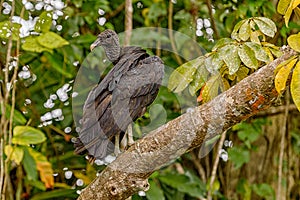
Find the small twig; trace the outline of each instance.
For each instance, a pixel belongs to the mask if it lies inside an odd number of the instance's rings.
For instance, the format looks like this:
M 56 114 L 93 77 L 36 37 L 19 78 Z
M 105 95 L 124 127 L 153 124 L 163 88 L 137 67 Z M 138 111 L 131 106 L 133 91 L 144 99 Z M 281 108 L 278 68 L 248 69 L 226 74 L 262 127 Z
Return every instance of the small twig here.
M 285 138 L 287 122 L 289 107 L 289 89 L 287 89 L 285 97 L 286 102 L 286 106 L 282 122 L 281 136 L 280 149 L 279 159 L 278 174 L 277 192 L 277 198 L 275 198 L 279 200 L 282 199 L 282 194 L 281 196 L 282 190 L 282 174 L 283 160 L 284 154 Z
M 208 8 L 210 18 L 212 23 L 212 27 L 214 31 L 216 38 L 217 39 L 219 39 L 219 35 L 218 30 L 216 26 L 216 25 L 213 14 L 213 9 L 211 4 L 211 0 L 206 0 L 206 4 Z
M 115 9 L 111 12 L 110 12 L 105 15 L 106 19 L 112 18 L 119 14 L 123 9 L 124 11 L 125 5 L 125 3 L 120 4 L 116 9 Z
M 67 134 L 66 133 L 55 126 L 53 125 L 49 125 L 49 128 L 53 130 L 66 138 Z
M 2 195 L 2 188 L 4 181 L 4 156 L 3 154 L 4 150 L 4 143 L 2 138 L 0 138 L 0 163 L 1 170 L 0 171 L 0 198 Z
M 174 165 L 176 169 L 176 170 L 178 173 L 179 174 L 184 174 L 184 170 L 181 164 L 179 163 L 175 163 Z
M 23 187 L 22 182 L 23 184 L 23 170 L 22 165 L 21 165 L 17 166 L 16 174 L 17 176 L 17 185 L 15 199 L 17 200 L 21 200 L 21 196 Z
M 156 44 L 156 55 L 160 57 L 161 55 L 161 41 L 159 36 L 157 43 Z M 158 34 L 161 35 L 162 30 L 160 24 L 160 22 L 157 29 L 158 30 Z
M 206 178 L 205 171 L 200 162 L 200 161 L 196 155 L 194 151 L 193 151 L 190 153 L 192 157 L 192 161 L 194 164 L 203 182 L 206 182 Z
M 0 11 L 2 11 L 2 7 L 4 2 L 4 0 L 1 0 L 0 5 Z
M 211 175 L 210 184 L 209 182 L 209 187 L 208 191 L 207 200 L 211 200 L 212 199 L 212 195 L 213 185 L 216 175 L 218 164 L 220 159 L 219 152 L 221 151 L 224 141 L 226 137 L 226 131 L 224 131 L 221 136 L 217 150 L 217 155 L 215 159 Z
M 4 146 L 7 144 L 7 130 L 9 131 L 9 140 L 8 142 L 11 141 L 12 133 L 10 130 L 11 125 L 8 126 L 8 124 L 11 120 L 8 121 L 6 118 L 6 110 L 5 105 L 9 104 L 8 103 L 9 96 L 10 92 L 10 89 L 12 82 L 9 81 L 9 66 L 11 58 L 13 40 L 12 42 L 12 32 L 10 36 L 8 39 L 8 45 L 7 50 L 5 67 L 4 80 L 4 89 L 5 87 L 4 94 L 4 99 L 2 99 L 4 104 L 4 112 L 2 113 L 1 122 L 3 134 L 4 143 L 1 149 L 3 155 Z M 2 175 L 1 180 L 3 177 L 5 181 L 1 182 L 0 188 L 1 186 L 1 192 L 0 194 L 3 199 L 5 199 L 6 190 L 11 188 L 11 183 L 9 173 L 9 157 L 7 157 L 3 164 L 5 166 L 0 170 L 5 172 Z M 10 26 L 11 28 L 13 24 L 12 21 L 12 17 L 14 16 L 15 8 L 15 1 L 12 1 L 11 9 L 11 13 L 9 21 Z M 12 116 L 9 118 L 12 119 Z
M 133 25 L 132 24 L 133 9 L 132 4 L 132 0 L 126 0 L 125 3 L 125 31 L 124 46 L 128 46 L 130 44 L 130 40 L 131 38 Z
M 176 53 L 178 52 L 176 46 L 174 42 L 173 29 L 172 21 L 173 17 L 173 4 L 171 0 L 169 0 L 168 18 L 168 31 L 171 43 L 172 49 L 173 49 L 176 60 L 180 65 L 184 63 L 183 62 L 179 55 Z
M 267 116 L 280 114 L 285 112 L 285 111 L 287 108 L 289 112 L 292 111 L 297 111 L 297 106 L 296 108 L 295 104 L 289 104 L 288 106 L 286 105 L 276 107 L 272 107 L 264 111 L 258 113 L 256 116 L 260 117 L 264 117 Z
M 9 137 L 8 144 L 11 145 L 11 143 L 13 132 L 12 134 L 13 126 L 13 119 L 15 107 L 16 99 L 16 84 L 17 76 L 19 61 L 20 43 L 20 38 L 18 38 L 16 44 L 16 65 L 14 69 L 13 75 L 10 81 L 10 85 L 12 85 L 12 90 L 11 105 L 11 109 L 9 123 Z M 24 8 L 25 10 L 24 6 L 21 11 L 20 16 L 22 18 L 24 14 Z M 15 6 L 13 2 L 12 4 L 13 8 Z
M 287 124 L 287 129 L 288 131 L 286 132 L 287 136 L 286 140 L 288 141 L 287 144 L 286 151 L 287 167 L 286 177 L 291 177 L 293 173 L 293 171 L 291 169 L 292 166 L 290 165 L 294 162 L 292 160 L 293 156 L 291 156 L 292 146 L 291 142 L 289 141 L 292 141 L 291 136 L 289 133 L 290 127 L 289 129 L 290 123 Z M 286 200 L 290 200 L 290 191 L 291 179 L 289 178 L 285 181 L 287 181 L 286 187 L 287 189 L 286 196 Z M 290 120 L 290 119 L 291 118 L 287 119 Z

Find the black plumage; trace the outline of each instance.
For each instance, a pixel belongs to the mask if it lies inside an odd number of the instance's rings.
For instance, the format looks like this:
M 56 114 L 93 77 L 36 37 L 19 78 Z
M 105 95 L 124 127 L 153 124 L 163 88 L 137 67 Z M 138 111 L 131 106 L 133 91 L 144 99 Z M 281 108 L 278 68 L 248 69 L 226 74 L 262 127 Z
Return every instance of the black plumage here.
M 91 45 L 91 49 L 101 45 L 104 49 L 107 57 L 114 65 L 114 66 L 99 84 L 94 87 L 90 92 L 85 102 L 83 109 L 82 127 L 75 145 L 75 153 L 79 154 L 88 151 L 88 154 L 96 159 L 101 159 L 114 152 L 113 138 L 118 134 L 125 132 L 129 124 L 144 114 L 148 105 L 152 103 L 156 97 L 164 75 L 164 66 L 162 60 L 156 56 L 149 56 L 146 51 L 138 47 L 131 46 L 127 47 L 120 47 L 117 34 L 111 30 L 107 30 L 98 35 L 97 40 Z

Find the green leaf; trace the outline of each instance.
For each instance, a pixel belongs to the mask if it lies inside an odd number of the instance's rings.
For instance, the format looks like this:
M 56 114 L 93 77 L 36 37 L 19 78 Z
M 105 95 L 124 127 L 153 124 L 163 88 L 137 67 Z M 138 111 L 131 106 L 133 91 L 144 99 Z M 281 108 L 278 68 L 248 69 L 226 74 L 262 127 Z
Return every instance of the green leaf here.
M 158 179 L 163 183 L 177 189 L 179 191 L 187 194 L 193 197 L 202 198 L 204 194 L 204 190 L 201 186 L 199 182 L 195 182 L 187 176 L 186 175 L 178 174 L 169 174 L 158 177 L 160 178 Z
M 296 34 L 294 34 L 288 37 L 287 41 L 288 41 L 289 46 L 293 49 L 298 52 L 300 52 L 300 33 Z
M 239 30 L 239 35 L 238 33 L 239 38 L 243 41 L 247 41 L 250 36 L 251 30 L 249 22 L 249 20 L 248 20 L 244 22 L 241 26 Z
M 17 40 L 19 37 L 19 30 L 21 26 L 20 24 L 12 23 L 12 28 L 11 26 L 11 22 L 9 21 L 2 21 L 4 22 L 0 22 L 0 38 L 4 38 L 6 39 L 10 38 L 10 37 L 12 33 L 12 38 L 13 40 Z
M 201 66 L 204 61 L 204 57 L 199 57 L 195 59 L 186 63 L 185 63 L 176 69 L 170 76 L 168 84 L 168 88 L 173 91 L 177 93 L 182 91 L 187 87 L 189 83 L 193 81 L 193 77 L 198 67 Z
M 297 56 L 293 56 L 283 62 L 276 66 L 276 68 L 274 72 L 274 74 L 277 74 L 280 69 L 284 66 L 285 66 L 289 63 L 294 59 L 298 57 Z
M 14 125 L 24 125 L 27 121 L 26 119 L 21 112 L 15 109 L 14 108 L 13 119 Z M 10 117 L 11 111 L 11 107 L 10 105 L 6 105 L 6 112 L 5 114 L 7 119 L 11 118 Z M 1 108 L 0 110 L 0 114 L 2 114 L 1 112 Z
M 285 23 L 286 27 L 288 27 L 288 24 L 293 11 L 292 4 L 288 4 L 290 5 L 288 6 L 286 11 L 284 15 Z
M 158 177 L 160 181 L 167 185 L 172 186 L 170 187 L 176 188 L 180 187 L 180 185 L 189 181 L 189 178 L 187 176 L 180 174 L 166 174 L 168 175 L 163 175 Z
M 199 66 L 197 69 L 197 70 L 194 76 L 194 80 L 189 84 L 189 91 L 191 95 L 195 95 L 196 92 L 204 85 L 207 80 L 209 73 L 204 66 Z
M 239 69 L 241 61 L 238 54 L 238 47 L 234 45 L 228 45 L 224 47 L 220 50 L 220 56 L 223 60 L 227 66 L 229 70 L 229 75 L 231 75 L 235 73 Z
M 51 68 L 52 66 L 55 70 L 63 75 L 68 78 L 73 78 L 73 74 L 63 68 L 64 64 L 63 65 L 63 60 L 59 58 L 56 54 L 52 54 L 46 53 L 44 54 L 45 56 L 51 64 Z
M 53 52 L 52 49 L 50 49 L 39 44 L 38 40 L 37 42 L 37 37 L 35 36 L 30 36 L 26 37 L 25 41 L 22 45 L 22 47 L 25 51 L 29 51 L 36 52 L 40 53 L 44 51 L 47 51 L 51 53 Z
M 149 10 L 148 14 L 148 18 L 153 21 L 156 22 L 160 16 L 164 16 L 167 15 L 167 9 L 165 8 L 165 4 L 161 3 L 157 2 L 159 3 L 152 3 Z
M 296 7 L 300 4 L 300 0 L 293 0 L 292 9 L 298 8 Z
M 219 191 L 220 187 L 220 181 L 219 183 L 218 179 L 215 179 L 212 185 L 212 187 L 210 186 L 211 178 L 212 177 L 210 177 L 207 182 L 206 187 L 207 190 L 210 190 L 214 193 L 218 191 Z
M 54 184 L 53 170 L 51 164 L 44 155 L 30 148 L 29 151 L 29 152 L 33 158 L 35 160 L 37 169 L 39 172 L 41 181 L 45 184 L 46 188 L 53 188 Z
M 23 149 L 17 146 L 6 145 L 5 148 L 5 152 L 6 156 L 10 158 L 10 160 L 14 161 L 17 165 L 21 165 L 20 164 L 23 159 L 24 153 Z
M 280 94 L 284 91 L 286 87 L 286 83 L 292 69 L 296 63 L 298 59 L 294 59 L 288 63 L 279 70 L 275 77 L 275 85 L 276 91 Z M 300 82 L 299 83 L 300 85 Z
M 206 68 L 209 72 L 213 74 L 217 73 L 220 68 L 225 64 L 222 58 L 222 50 L 224 47 L 219 50 L 221 51 L 211 53 L 205 60 L 204 64 Z
M 256 58 L 255 59 L 255 54 L 253 50 L 246 45 L 244 44 L 238 48 L 238 54 L 241 60 L 246 66 L 250 68 L 257 69 L 258 67 L 258 62 Z
M 240 168 L 243 164 L 248 163 L 250 159 L 250 154 L 248 150 L 243 149 L 235 147 L 231 147 L 233 148 L 228 149 L 228 154 L 230 159 L 234 164 L 235 169 L 236 169 Z
M 211 55 L 210 58 L 211 56 L 211 63 L 213 71 L 213 72 L 217 72 L 225 63 L 224 63 L 221 53 L 221 49 L 220 51 L 216 53 Z
M 270 59 L 268 55 L 265 51 L 261 45 L 253 42 L 246 42 L 245 44 L 253 50 L 255 54 L 255 56 L 257 59 L 266 63 L 270 62 Z
M 248 20 L 249 19 L 245 19 L 240 21 L 234 26 L 233 32 L 232 30 L 231 38 L 235 40 L 240 41 L 240 39 L 238 35 L 238 32 L 241 26 L 244 22 Z
M 215 51 L 221 47 L 225 46 L 225 45 L 234 43 L 234 40 L 230 38 L 220 38 L 222 39 L 218 40 L 214 47 L 213 46 L 212 51 Z
M 29 126 L 15 126 L 13 130 L 13 134 L 12 143 L 15 144 L 23 145 L 38 144 L 44 142 L 46 139 L 44 133 L 39 130 Z
M 222 88 L 222 85 L 220 84 L 223 84 L 220 74 L 217 74 L 213 76 L 209 78 L 209 79 L 206 83 L 202 92 L 202 94 L 203 102 L 207 102 L 209 101 L 218 95 L 219 89 L 220 88 Z
M 27 182 L 29 183 L 25 183 L 32 186 L 40 190 L 45 191 L 46 191 L 46 188 L 42 182 L 38 180 L 32 180 L 30 181 Z
M 95 35 L 89 34 L 83 34 L 85 35 L 81 35 L 77 37 L 70 41 L 70 43 L 83 44 L 90 44 L 95 41 L 97 37 Z
M 275 193 L 273 189 L 270 185 L 263 183 L 261 184 L 254 184 L 253 187 L 253 191 L 258 195 L 261 197 L 262 197 L 267 200 L 271 200 L 275 199 Z
M 52 49 L 59 48 L 65 45 L 68 45 L 69 43 L 68 41 L 63 38 L 59 35 L 53 32 L 46 32 L 37 37 L 37 42 L 38 40 L 39 44 L 47 48 Z
M 293 73 L 291 83 L 291 94 L 294 102 L 299 111 L 300 111 L 300 62 L 299 60 L 295 67 Z
M 244 142 L 248 140 L 251 143 L 257 140 L 260 134 L 260 131 L 257 131 L 251 124 L 243 123 L 243 127 L 238 132 L 238 136 L 240 140 L 244 141 Z M 250 147 L 251 146 L 247 147 L 250 148 Z
M 238 82 L 242 80 L 243 79 L 248 76 L 249 70 L 247 67 L 242 66 L 242 68 L 241 66 L 237 72 L 236 71 L 237 80 Z
M 280 58 L 278 57 L 282 56 L 283 52 L 278 49 L 274 48 L 269 48 L 269 49 L 273 55 L 277 58 Z
M 247 142 L 246 146 L 250 149 L 251 147 L 251 143 L 252 143 L 258 139 L 260 134 L 262 133 L 262 126 L 266 124 L 266 120 L 256 119 L 257 120 L 253 120 L 251 123 L 243 122 L 236 125 L 232 128 L 233 131 L 237 131 L 237 132 L 239 139 L 246 143 Z
M 204 191 L 199 189 L 198 185 L 195 183 L 185 183 L 187 184 L 183 184 L 178 188 L 177 189 L 181 192 L 188 194 L 190 196 L 198 198 L 203 198 L 205 193 Z
M 291 0 L 280 0 L 278 3 L 277 8 L 277 12 L 282 15 L 284 15 L 289 5 Z
M 257 31 L 252 31 L 250 34 L 250 41 L 253 42 L 260 44 L 260 41 L 259 36 L 263 35 L 262 34 L 260 31 L 256 30 Z
M 149 180 L 150 188 L 146 193 L 146 196 L 148 200 L 165 200 L 164 194 L 162 189 L 152 180 Z
M 254 22 L 255 22 L 262 33 L 270 37 L 274 37 L 277 30 L 277 28 L 274 22 L 271 20 L 267 18 L 263 17 L 256 17 L 255 19 L 254 17 Z
M 36 180 L 38 179 L 38 175 L 36 165 L 36 163 L 32 156 L 29 154 L 28 149 L 31 147 L 25 147 L 23 148 L 24 152 L 23 164 L 26 174 L 26 175 L 29 181 Z
M 36 32 L 48 32 L 50 29 L 52 25 L 52 13 L 50 12 L 45 11 L 41 13 L 38 20 L 37 21 L 34 28 Z
M 239 179 L 236 189 L 237 193 L 241 194 L 243 196 L 243 200 L 251 200 L 251 193 L 252 191 L 250 185 L 247 180 L 248 179 L 243 178 Z
M 299 20 L 300 17 L 300 8 L 298 7 L 297 6 L 294 10 L 295 14 Z
M 55 190 L 44 192 L 38 193 L 31 197 L 30 199 L 33 200 L 37 200 L 54 199 L 60 199 L 61 197 L 75 199 L 79 196 L 78 195 L 74 189 L 55 189 Z

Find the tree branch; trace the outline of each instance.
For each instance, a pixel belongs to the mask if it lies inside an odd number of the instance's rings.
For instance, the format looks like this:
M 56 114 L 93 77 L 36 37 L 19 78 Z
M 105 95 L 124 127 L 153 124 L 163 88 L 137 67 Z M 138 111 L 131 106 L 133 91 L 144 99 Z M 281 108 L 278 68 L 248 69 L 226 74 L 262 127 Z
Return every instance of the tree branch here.
M 281 57 L 268 64 L 235 85 L 209 102 L 196 108 L 189 112 L 184 114 L 151 132 L 144 137 L 138 140 L 125 152 L 118 156 L 116 160 L 105 169 L 101 173 L 91 184 L 84 189 L 78 199 L 99 199 L 103 200 L 118 199 L 124 199 L 141 190 L 146 191 L 149 187 L 147 179 L 154 171 L 170 163 L 184 153 L 202 145 L 205 141 L 222 133 L 241 121 L 244 120 L 269 107 L 273 101 L 277 99 L 278 95 L 275 89 L 274 82 L 274 70 L 277 65 L 296 54 L 293 50 L 287 49 Z

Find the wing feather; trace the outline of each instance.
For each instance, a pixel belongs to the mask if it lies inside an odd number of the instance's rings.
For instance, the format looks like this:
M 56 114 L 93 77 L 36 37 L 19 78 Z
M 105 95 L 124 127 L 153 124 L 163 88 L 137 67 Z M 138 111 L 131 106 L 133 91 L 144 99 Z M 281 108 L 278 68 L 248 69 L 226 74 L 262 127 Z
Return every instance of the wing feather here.
M 113 152 L 113 144 L 111 141 L 113 136 L 123 131 L 125 126 L 127 127 L 130 122 L 129 120 L 122 118 L 124 115 L 124 108 L 115 116 L 114 112 L 115 108 L 112 104 L 113 98 L 117 98 L 114 91 L 126 74 L 126 72 L 137 66 L 139 61 L 147 56 L 144 50 L 138 47 L 125 47 L 123 55 L 119 61 L 98 85 L 92 89 L 88 96 L 83 108 L 82 126 L 79 135 L 79 140 L 75 147 L 76 147 L 75 152 L 80 153 L 87 150 L 89 155 L 100 159 Z

